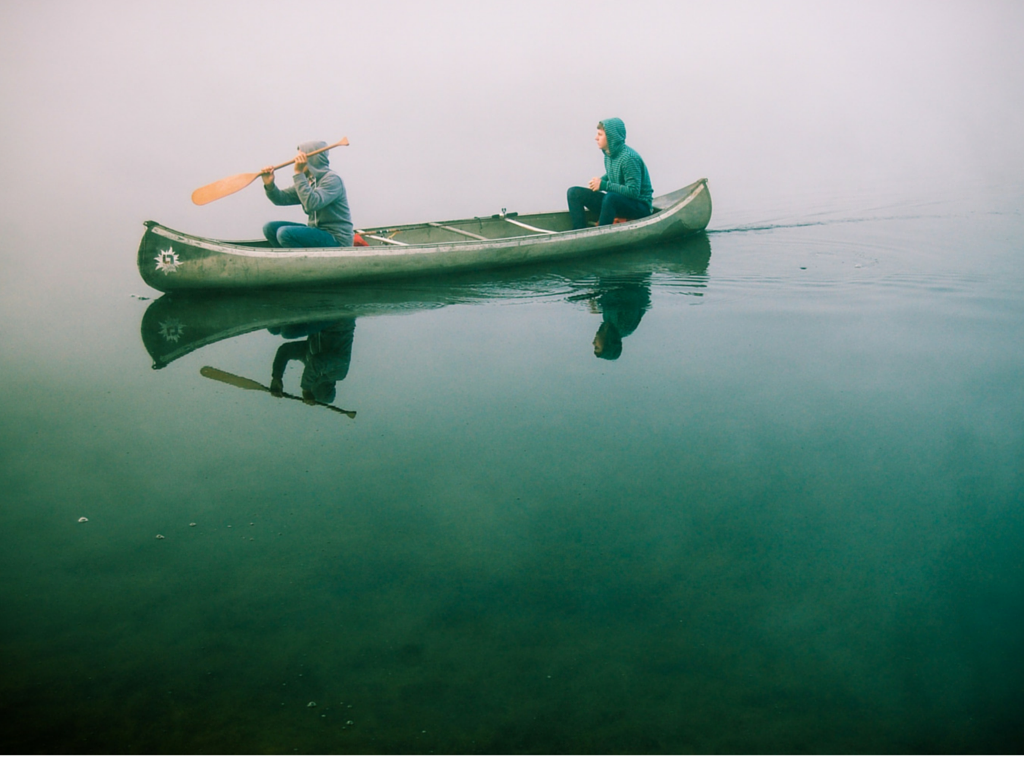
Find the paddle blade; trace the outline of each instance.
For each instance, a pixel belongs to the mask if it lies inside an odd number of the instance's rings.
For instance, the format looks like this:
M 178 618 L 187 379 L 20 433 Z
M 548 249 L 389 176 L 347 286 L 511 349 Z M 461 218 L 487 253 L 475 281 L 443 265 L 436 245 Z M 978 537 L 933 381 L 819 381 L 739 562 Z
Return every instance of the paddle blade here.
M 228 177 L 195 190 L 192 194 L 191 199 L 197 205 L 203 205 L 234 193 L 246 187 L 259 177 L 261 173 L 247 173 Z
M 267 387 L 253 380 L 235 375 L 209 366 L 203 366 L 200 371 L 201 375 L 207 378 L 229 384 L 244 389 L 262 391 L 270 391 Z

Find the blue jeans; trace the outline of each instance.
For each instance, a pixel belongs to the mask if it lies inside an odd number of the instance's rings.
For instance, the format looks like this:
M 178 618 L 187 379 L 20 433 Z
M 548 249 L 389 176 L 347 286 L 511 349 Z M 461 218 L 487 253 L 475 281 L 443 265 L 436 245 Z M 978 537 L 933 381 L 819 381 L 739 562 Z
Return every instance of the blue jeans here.
M 327 231 L 292 222 L 280 221 L 273 221 L 264 225 L 263 230 L 264 237 L 270 242 L 273 247 L 295 248 L 340 247 L 336 239 Z
M 612 224 L 615 218 L 636 219 L 650 215 L 652 209 L 645 203 L 614 192 L 593 191 L 584 187 L 571 187 L 567 192 L 568 205 L 573 229 L 581 229 L 586 227 L 586 219 L 584 208 L 594 212 L 599 212 L 599 225 Z

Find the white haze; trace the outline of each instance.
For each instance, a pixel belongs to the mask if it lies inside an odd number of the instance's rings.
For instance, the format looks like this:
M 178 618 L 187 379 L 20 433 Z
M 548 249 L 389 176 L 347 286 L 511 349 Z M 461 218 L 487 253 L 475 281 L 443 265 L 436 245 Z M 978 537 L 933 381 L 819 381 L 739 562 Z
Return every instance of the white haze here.
M 6 262 L 14 235 L 60 238 L 73 233 L 121 249 L 138 240 L 145 218 L 209 236 L 256 236 L 263 221 L 277 216 L 258 185 L 202 208 L 191 205 L 189 193 L 206 182 L 289 159 L 300 140 L 351 138 L 351 147 L 332 152 L 332 164 L 345 178 L 357 226 L 564 207 L 564 189 L 602 172 L 593 137 L 597 120 L 618 115 L 650 168 L 658 194 L 708 176 L 716 207 L 712 228 L 801 214 L 801 208 L 899 189 L 956 197 L 958 185 L 1016 183 L 1024 177 L 1024 4 L 1008 2 L 709 3 L 625 2 L 207 2 L 6 2 L 0 5 L 0 158 L 8 174 L 0 214 Z

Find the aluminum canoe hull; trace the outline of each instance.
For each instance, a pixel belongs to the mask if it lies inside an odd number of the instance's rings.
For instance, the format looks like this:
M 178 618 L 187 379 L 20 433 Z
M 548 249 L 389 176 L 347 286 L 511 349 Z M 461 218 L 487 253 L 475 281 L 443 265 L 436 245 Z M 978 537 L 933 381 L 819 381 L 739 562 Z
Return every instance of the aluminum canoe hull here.
M 209 239 L 183 233 L 149 221 L 138 252 L 138 268 L 145 283 L 162 292 L 202 290 L 243 290 L 377 281 L 436 273 L 486 269 L 573 258 L 670 241 L 704 230 L 711 218 L 711 199 L 705 178 L 690 185 L 654 200 L 656 211 L 648 217 L 619 224 L 575 230 L 568 229 L 568 213 L 499 216 L 361 230 L 373 245 L 353 248 L 291 249 L 269 248 L 265 242 L 232 242 Z

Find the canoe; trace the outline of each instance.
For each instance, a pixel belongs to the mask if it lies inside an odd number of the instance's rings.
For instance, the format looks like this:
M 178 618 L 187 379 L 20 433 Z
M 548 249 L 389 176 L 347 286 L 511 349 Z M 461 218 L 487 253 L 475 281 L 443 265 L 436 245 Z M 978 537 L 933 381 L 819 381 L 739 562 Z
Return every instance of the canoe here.
M 171 292 L 159 297 L 146 310 L 140 328 L 143 343 L 157 369 L 212 344 L 265 329 L 326 323 L 350 319 L 415 314 L 457 305 L 479 305 L 527 298 L 564 301 L 581 306 L 609 290 L 655 280 L 666 289 L 700 297 L 706 291 L 711 253 L 710 239 L 703 232 L 684 239 L 652 247 L 583 258 L 550 265 L 526 265 L 493 272 L 463 272 L 374 283 L 307 288 L 220 292 L 216 291 Z
M 138 268 L 145 283 L 162 292 L 211 289 L 241 290 L 337 283 L 355 283 L 447 272 L 484 269 L 566 259 L 670 241 L 705 230 L 711 216 L 711 201 L 706 178 L 654 200 L 654 213 L 644 218 L 611 225 L 572 230 L 568 212 L 529 214 L 505 213 L 484 217 L 357 230 L 368 243 L 368 247 L 287 249 L 271 247 L 267 241 L 223 241 L 185 234 L 148 220 L 138 253 Z

